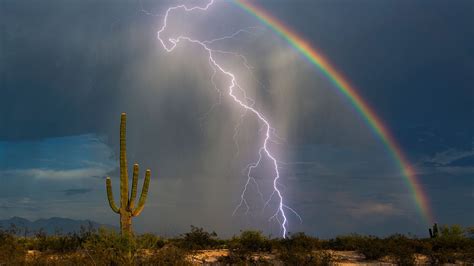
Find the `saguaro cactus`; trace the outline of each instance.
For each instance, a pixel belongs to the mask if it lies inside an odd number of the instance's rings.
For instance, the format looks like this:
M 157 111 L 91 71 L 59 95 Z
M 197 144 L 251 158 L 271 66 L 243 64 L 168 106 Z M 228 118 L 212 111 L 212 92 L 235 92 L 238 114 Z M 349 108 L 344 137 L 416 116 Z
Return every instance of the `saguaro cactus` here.
M 129 198 L 128 186 L 129 176 L 128 176 L 126 152 L 126 113 L 121 113 L 120 136 L 120 208 L 117 207 L 114 201 L 110 176 L 106 178 L 106 185 L 108 201 L 112 210 L 120 215 L 120 227 L 122 236 L 131 236 L 132 232 L 132 217 L 138 216 L 143 210 L 147 197 L 150 180 L 151 171 L 148 169 L 145 174 L 145 179 L 139 201 L 136 207 L 135 203 L 137 192 L 139 165 L 134 163 L 133 169 L 132 186 L 130 197 Z
M 439 233 L 437 224 L 435 223 L 434 222 L 433 229 L 429 228 L 429 230 L 430 238 L 434 238 L 438 237 L 438 233 Z

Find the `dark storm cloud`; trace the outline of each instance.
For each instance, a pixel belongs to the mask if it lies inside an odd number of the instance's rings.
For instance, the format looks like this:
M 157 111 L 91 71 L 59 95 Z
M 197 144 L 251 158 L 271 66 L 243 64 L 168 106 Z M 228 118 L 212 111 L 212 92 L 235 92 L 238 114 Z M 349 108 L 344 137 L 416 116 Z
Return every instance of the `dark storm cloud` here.
M 3 190 L 0 205 L 11 210 L 0 214 L 5 217 L 16 215 L 32 218 L 54 216 L 88 218 L 110 224 L 116 223 L 116 218 L 110 211 L 105 200 L 104 176 L 111 175 L 116 196 L 118 192 L 117 166 L 119 113 L 128 112 L 128 161 L 140 163 L 142 179 L 146 167 L 153 170 L 148 206 L 136 221 L 138 231 L 154 231 L 164 234 L 176 234 L 188 229 L 190 223 L 227 235 L 253 227 L 276 233 L 278 229 L 259 208 L 251 209 L 249 217 L 240 212 L 233 218 L 231 213 L 238 201 L 245 178 L 241 170 L 250 161 L 256 159 L 255 121 L 251 119 L 244 123 L 237 139 L 241 145 L 240 160 L 235 160 L 236 148 L 232 137 L 241 113 L 229 106 L 224 97 L 213 112 L 206 113 L 218 98 L 208 79 L 212 73 L 202 52 L 191 45 L 184 45 L 171 54 L 166 54 L 156 41 L 156 31 L 163 19 L 146 12 L 162 14 L 170 2 L 156 1 L 0 1 L 0 141 L 0 176 Z M 259 2 L 318 47 L 359 90 L 385 121 L 415 164 L 421 166 L 420 177 L 442 222 L 470 223 L 472 218 L 462 214 L 474 212 L 465 202 L 473 201 L 471 174 L 449 168 L 469 165 L 474 131 L 472 122 L 473 110 L 474 35 L 471 23 L 474 4 L 470 1 L 445 2 L 441 1 L 330 1 L 263 1 Z M 291 229 L 325 236 L 356 231 L 370 233 L 421 232 L 425 230 L 408 189 L 388 152 L 347 102 L 338 95 L 326 77 L 305 62 L 288 44 L 238 9 L 222 9 L 212 14 L 215 18 L 185 25 L 175 22 L 177 29 L 206 25 L 193 34 L 215 37 L 242 27 L 263 27 L 246 36 L 239 37 L 235 45 L 227 43 L 221 45 L 246 54 L 253 69 L 256 80 L 240 66 L 238 74 L 247 77 L 243 81 L 286 142 L 274 148 L 282 160 L 296 163 L 282 166 L 283 180 L 288 201 L 304 218 L 303 224 L 291 215 Z M 235 58 L 226 63 L 233 67 L 242 64 Z M 259 207 L 258 197 L 250 198 Z
M 360 1 L 342 1 L 321 1 L 312 8 L 308 8 L 308 1 L 297 1 L 291 4 L 293 12 L 287 12 L 285 4 L 267 5 L 272 11 L 305 36 L 328 57 L 369 102 L 387 123 L 406 149 L 413 153 L 434 153 L 447 148 L 470 149 L 474 133 L 474 125 L 471 121 L 474 116 L 474 95 L 472 87 L 474 80 L 474 50 L 470 48 L 474 45 L 474 27 L 470 27 L 474 10 L 474 2 L 467 0 L 453 2 L 424 0 L 414 1 L 401 0 L 379 1 L 366 0 Z

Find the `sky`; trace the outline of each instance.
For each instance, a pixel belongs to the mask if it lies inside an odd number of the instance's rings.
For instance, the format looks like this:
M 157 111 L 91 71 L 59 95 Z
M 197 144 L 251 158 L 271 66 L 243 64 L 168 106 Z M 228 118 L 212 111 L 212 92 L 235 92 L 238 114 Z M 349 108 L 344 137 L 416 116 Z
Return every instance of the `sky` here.
M 256 229 L 272 235 L 280 235 L 280 228 L 275 220 L 269 220 L 276 202 L 265 208 L 254 186 L 250 186 L 246 195 L 251 207 L 248 213 L 242 207 L 233 214 L 246 180 L 245 167 L 258 158 L 258 146 L 263 140 L 261 125 L 253 116 L 245 114 L 223 94 L 219 94 L 211 81 L 213 72 L 202 49 L 192 44 L 182 44 L 168 54 L 156 39 L 166 8 L 177 3 L 200 4 L 200 1 L 102 0 L 72 1 L 22 1 L 0 0 L 0 210 L 0 220 L 16 216 L 35 219 L 55 216 L 118 224 L 118 216 L 109 209 L 105 192 L 105 176 L 111 176 L 116 197 L 118 193 L 118 137 L 121 111 L 128 114 L 128 163 L 139 162 L 143 179 L 145 168 L 153 170 L 149 197 L 143 213 L 133 221 L 135 230 L 169 236 L 187 232 L 191 224 L 215 231 L 222 236 L 230 236 L 246 229 Z M 472 25 L 473 1 L 407 0 L 322 0 L 312 1 L 260 0 L 254 2 L 297 32 L 322 53 L 373 108 L 387 126 L 414 168 L 438 223 L 468 225 L 474 224 L 474 66 L 474 29 Z M 245 29 L 234 38 L 215 43 L 213 48 L 233 52 L 219 55 L 218 60 L 235 73 L 239 83 L 255 101 L 255 105 L 271 122 L 277 135 L 270 147 L 280 161 L 281 187 L 286 201 L 301 217 L 289 213 L 289 232 L 301 231 L 320 237 L 330 237 L 353 232 L 378 235 L 409 233 L 424 237 L 428 227 L 417 207 L 409 187 L 387 148 L 322 72 L 311 65 L 286 42 L 255 18 L 228 1 L 218 1 L 207 13 L 178 14 L 170 20 L 168 35 L 185 34 L 203 40 L 215 39 Z M 271 194 L 268 162 L 254 173 L 266 198 Z M 225 78 L 216 76 L 216 88 L 224 88 Z

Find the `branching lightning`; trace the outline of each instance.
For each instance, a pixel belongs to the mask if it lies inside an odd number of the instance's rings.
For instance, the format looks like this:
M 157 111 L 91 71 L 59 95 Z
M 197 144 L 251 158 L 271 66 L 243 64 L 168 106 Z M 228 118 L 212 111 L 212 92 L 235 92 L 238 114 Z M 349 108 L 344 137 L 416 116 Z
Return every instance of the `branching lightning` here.
M 265 133 L 263 142 L 258 150 L 258 160 L 250 164 L 246 167 L 247 180 L 242 192 L 240 201 L 233 212 L 233 215 L 241 208 L 245 206 L 247 214 L 250 208 L 245 196 L 246 196 L 248 186 L 252 183 L 255 185 L 265 207 L 267 207 L 271 200 L 276 197 L 278 206 L 270 220 L 275 219 L 280 224 L 282 232 L 282 236 L 286 238 L 287 232 L 288 222 L 286 210 L 293 212 L 301 221 L 301 217 L 292 209 L 285 204 L 283 195 L 280 189 L 281 185 L 279 182 L 280 176 L 279 163 L 270 150 L 269 143 L 274 142 L 271 136 L 276 136 L 275 131 L 265 116 L 255 108 L 255 104 L 254 100 L 248 97 L 245 90 L 238 84 L 236 76 L 230 71 L 224 68 L 216 59 L 215 54 L 227 54 L 239 57 L 246 68 L 251 69 L 245 57 L 237 53 L 233 52 L 212 49 L 210 45 L 215 42 L 235 38 L 238 34 L 250 32 L 245 29 L 240 30 L 230 35 L 210 40 L 198 40 L 183 35 L 166 39 L 163 39 L 163 33 L 168 29 L 168 17 L 175 11 L 180 10 L 186 12 L 198 11 L 205 12 L 215 3 L 215 0 L 209 0 L 206 5 L 189 7 L 185 5 L 179 5 L 168 8 L 164 16 L 163 24 L 161 28 L 157 33 L 157 37 L 164 49 L 168 52 L 172 52 L 180 42 L 187 42 L 199 46 L 207 53 L 210 66 L 213 71 L 211 78 L 211 82 L 221 98 L 221 91 L 215 83 L 214 79 L 218 72 L 228 78 L 230 83 L 227 89 L 229 97 L 241 108 L 243 112 L 239 123 L 236 127 L 236 132 L 233 137 L 235 142 L 237 131 L 244 117 L 250 113 L 254 115 L 262 124 Z M 258 182 L 252 174 L 255 169 L 259 167 L 263 159 L 267 159 L 272 163 L 273 173 L 273 189 L 269 198 L 265 202 L 263 194 L 260 191 Z M 237 89 L 242 96 L 238 97 L 235 93 Z

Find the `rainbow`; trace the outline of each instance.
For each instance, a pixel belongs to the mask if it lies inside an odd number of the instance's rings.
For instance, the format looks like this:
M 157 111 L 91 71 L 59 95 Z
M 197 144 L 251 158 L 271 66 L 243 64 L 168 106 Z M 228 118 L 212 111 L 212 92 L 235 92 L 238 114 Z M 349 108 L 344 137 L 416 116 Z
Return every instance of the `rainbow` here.
M 235 0 L 234 3 L 248 13 L 252 15 L 275 32 L 289 43 L 307 59 L 312 64 L 321 70 L 324 74 L 335 86 L 352 104 L 352 105 L 363 119 L 384 144 L 400 169 L 402 175 L 412 193 L 415 202 L 426 223 L 432 223 L 434 219 L 432 211 L 430 207 L 428 198 L 421 186 L 412 167 L 399 146 L 390 132 L 375 112 L 349 83 L 330 63 L 323 55 L 310 45 L 310 43 L 299 36 L 291 29 L 266 11 L 247 0 Z

